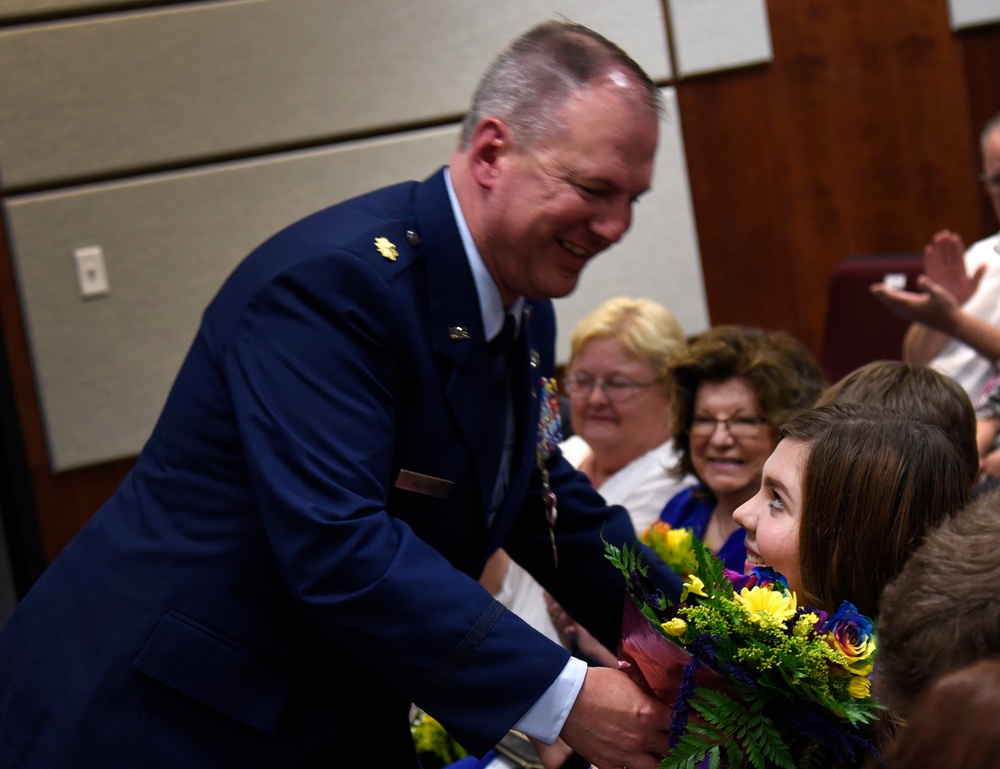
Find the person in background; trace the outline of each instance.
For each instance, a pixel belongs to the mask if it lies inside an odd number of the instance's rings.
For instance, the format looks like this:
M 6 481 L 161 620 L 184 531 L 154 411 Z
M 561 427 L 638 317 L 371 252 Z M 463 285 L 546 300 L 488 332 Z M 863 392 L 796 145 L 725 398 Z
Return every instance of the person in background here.
M 744 531 L 733 517 L 733 512 L 759 489 L 763 464 L 778 443 L 780 426 L 804 409 L 812 406 L 825 384 L 818 364 L 799 342 L 786 333 L 736 326 L 716 326 L 695 339 L 671 367 L 674 443 L 680 457 L 676 470 L 679 475 L 694 475 L 699 483 L 678 493 L 667 502 L 659 517 L 673 528 L 688 528 L 733 570 L 742 571 L 744 562 Z
M 904 569 L 910 556 L 934 527 L 956 515 L 970 500 L 967 463 L 959 453 L 955 441 L 937 426 L 893 410 L 856 402 L 831 403 L 808 410 L 786 423 L 780 430 L 780 441 L 764 466 L 759 490 L 735 511 L 734 518 L 745 530 L 745 574 L 758 567 L 768 567 L 784 575 L 800 606 L 812 606 L 832 614 L 846 599 L 884 631 L 875 667 L 877 677 L 884 664 L 887 601 L 882 592 Z M 897 725 L 896 713 L 887 713 L 877 728 L 877 744 L 883 750 Z M 915 593 L 937 593 L 939 582 L 926 580 L 908 585 Z M 960 591 L 959 580 L 945 588 Z
M 656 518 L 665 500 L 694 481 L 689 478 L 677 478 L 671 471 L 677 460 L 670 435 L 671 415 L 668 372 L 671 357 L 686 345 L 682 328 L 671 311 L 650 299 L 618 297 L 607 300 L 576 325 L 571 338 L 571 353 L 563 386 L 568 394 L 575 435 L 559 444 L 564 457 L 584 473 L 608 503 L 625 506 L 638 533 Z M 484 573 L 484 582 L 501 602 L 546 635 L 557 640 L 586 662 L 615 668 L 617 656 L 577 622 L 521 567 L 500 550 L 491 559 Z M 568 768 L 586 763 L 559 742 L 552 746 L 534 745 L 545 766 Z
M 130 475 L 37 581 L 0 632 L 0 766 L 163 769 L 349 767 L 400 769 L 420 766 L 409 728 L 411 703 L 423 709 L 473 754 L 483 754 L 514 726 L 546 743 L 559 737 L 600 768 L 654 769 L 669 744 L 669 711 L 617 670 L 588 667 L 505 609 L 477 581 L 490 554 L 502 545 L 609 646 L 620 636 L 621 577 L 604 557 L 601 533 L 620 541 L 636 536 L 625 509 L 608 505 L 559 454 L 551 430 L 558 409 L 553 387 L 555 320 L 550 299 L 573 292 L 584 266 L 628 231 L 634 203 L 651 185 L 659 128 L 660 90 L 626 53 L 591 29 L 556 20 L 530 29 L 496 59 L 480 83 L 449 164 L 422 182 L 406 182 L 335 205 L 278 232 L 241 262 L 208 307 L 159 419 Z M 673 592 L 681 585 L 665 567 L 658 574 Z
M 825 384 L 819 366 L 802 345 L 788 334 L 738 326 L 718 326 L 702 334 L 672 356 L 665 378 L 670 381 L 674 405 L 671 426 L 676 457 L 672 476 L 683 480 L 683 487 L 670 497 L 656 518 L 675 528 L 688 528 L 735 571 L 744 570 L 743 529 L 731 518 L 734 510 L 753 495 L 760 484 L 760 471 L 778 441 L 778 429 L 787 420 L 813 403 Z M 617 664 L 615 655 L 601 649 L 555 601 L 549 601 L 549 613 L 563 643 L 573 644 L 587 657 L 606 665 Z
M 975 403 L 976 429 L 977 448 L 980 456 L 980 473 L 978 491 L 996 487 L 1000 480 L 1000 372 L 987 382 Z
M 995 250 L 1000 241 L 1000 233 L 976 242 L 967 251 L 960 236 L 947 229 L 935 234 L 924 250 L 924 275 L 918 280 L 928 293 L 923 301 L 938 302 L 937 291 L 947 292 L 965 315 L 988 327 L 1000 327 L 1000 259 Z M 991 375 L 998 356 L 976 345 L 975 337 L 967 338 L 960 324 L 954 327 L 936 318 L 933 309 L 920 307 L 921 297 L 910 292 L 899 292 L 877 284 L 872 289 L 890 308 L 912 322 L 904 338 L 902 354 L 904 360 L 912 364 L 928 365 L 955 379 L 974 401 Z M 1000 113 L 987 123 L 981 134 L 980 145 L 983 171 L 981 179 L 996 216 L 1000 221 Z M 908 298 L 911 306 L 907 308 L 904 303 Z
M 886 588 L 881 600 L 879 630 L 880 651 L 873 684 L 873 694 L 887 707 L 905 717 L 912 715 L 936 678 L 985 658 L 1000 658 L 1000 601 L 996 592 L 1000 579 L 1000 490 L 994 490 L 975 499 L 957 514 L 943 521 L 927 535 L 897 576 Z
M 955 380 L 927 366 L 909 364 L 901 361 L 880 360 L 866 364 L 847 374 L 822 393 L 817 400 L 817 406 L 829 403 L 859 402 L 894 410 L 938 426 L 953 439 L 967 469 L 969 488 L 972 489 L 979 475 L 979 455 L 976 443 L 977 427 L 975 410 L 967 394 Z
M 672 312 L 650 299 L 617 297 L 607 300 L 576 325 L 571 338 L 570 360 L 566 368 L 565 388 L 569 394 L 575 435 L 560 444 L 563 456 L 575 467 L 582 471 L 609 504 L 623 505 L 628 512 L 638 533 L 656 518 L 665 501 L 692 480 L 675 478 L 670 469 L 677 463 L 670 436 L 670 399 L 667 373 L 671 356 L 684 347 L 686 337 Z M 577 649 L 577 628 L 556 628 L 547 609 L 543 588 L 501 549 L 489 560 L 483 580 L 499 601 L 546 635 Z M 582 644 L 591 654 L 606 659 L 611 654 L 590 636 Z
M 1000 657 L 982 660 L 940 675 L 917 701 L 908 720 L 887 753 L 886 762 L 887 769 L 924 769 L 928 767 L 947 767 L 951 769 L 990 769 L 997 766 L 1000 753 Z
M 572 420 L 577 433 L 560 444 L 564 457 L 589 478 L 607 501 L 625 506 L 637 531 L 642 531 L 656 518 L 665 500 L 693 481 L 689 478 L 676 479 L 670 472 L 678 460 L 672 443 L 669 368 L 672 357 L 684 349 L 686 341 L 679 323 L 668 309 L 650 300 L 621 297 L 608 300 L 578 325 L 571 336 L 571 359 L 567 369 L 566 389 L 570 396 Z

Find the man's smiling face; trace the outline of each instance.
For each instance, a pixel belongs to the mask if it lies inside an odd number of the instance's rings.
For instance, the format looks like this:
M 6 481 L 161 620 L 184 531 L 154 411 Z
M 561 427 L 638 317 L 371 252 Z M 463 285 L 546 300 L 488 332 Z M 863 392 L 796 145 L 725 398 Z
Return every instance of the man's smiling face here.
M 634 201 L 650 187 L 658 132 L 657 115 L 636 101 L 637 84 L 623 85 L 610 79 L 571 96 L 561 110 L 559 129 L 534 147 L 509 146 L 497 161 L 497 171 L 477 245 L 507 304 L 522 295 L 535 300 L 565 296 L 574 290 L 583 268 L 591 258 L 619 240 L 630 226 Z

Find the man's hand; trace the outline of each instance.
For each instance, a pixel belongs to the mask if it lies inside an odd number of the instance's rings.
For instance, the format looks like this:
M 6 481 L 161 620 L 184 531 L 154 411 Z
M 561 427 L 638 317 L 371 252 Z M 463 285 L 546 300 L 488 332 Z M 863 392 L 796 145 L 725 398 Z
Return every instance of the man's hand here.
M 960 236 L 948 230 L 942 230 L 934 235 L 931 241 L 924 248 L 924 274 L 953 295 L 959 304 L 964 304 L 977 288 L 986 268 L 985 264 L 979 266 L 974 274 L 970 275 L 966 272 L 964 256 L 966 249 Z
M 936 330 L 961 342 L 970 347 L 980 355 L 994 362 L 1000 361 L 1000 328 L 963 311 L 956 298 L 947 290 L 926 276 L 921 275 L 918 282 L 924 293 L 902 291 L 890 288 L 883 284 L 873 284 L 869 291 L 891 310 L 906 319 Z M 908 356 L 908 362 L 913 362 L 913 356 Z
M 882 283 L 871 284 L 870 290 L 885 306 L 898 315 L 912 322 L 918 322 L 946 333 L 952 333 L 957 318 L 961 311 L 960 304 L 953 293 L 926 275 L 921 275 L 918 279 L 918 286 L 923 289 L 923 293 L 894 289 Z
M 643 692 L 626 674 L 611 668 L 593 667 L 588 669 L 583 686 L 560 735 L 568 745 L 599 769 L 657 769 L 660 759 L 669 749 L 669 732 L 670 708 Z
M 981 459 L 980 466 L 980 475 L 984 478 L 993 478 L 1000 477 L 1000 448 L 989 453 Z

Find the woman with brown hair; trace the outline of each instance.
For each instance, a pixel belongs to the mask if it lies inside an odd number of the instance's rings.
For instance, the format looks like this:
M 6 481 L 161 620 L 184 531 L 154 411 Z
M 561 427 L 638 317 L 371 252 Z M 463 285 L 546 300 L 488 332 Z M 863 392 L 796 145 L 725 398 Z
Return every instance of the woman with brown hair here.
M 815 766 L 857 767 L 875 745 L 885 745 L 895 723 L 888 713 L 871 730 L 846 711 L 803 695 L 791 682 L 806 679 L 819 689 L 823 678 L 794 665 L 794 653 L 754 668 L 755 647 L 769 647 L 784 635 L 804 637 L 831 618 L 848 618 L 852 629 L 839 628 L 836 642 L 864 659 L 874 652 L 870 618 L 877 620 L 881 592 L 933 525 L 962 508 L 970 495 L 968 466 L 949 436 L 941 428 L 888 409 L 852 402 L 811 408 L 781 426 L 777 446 L 764 463 L 759 490 L 735 511 L 734 518 L 746 531 L 744 569 L 754 582 L 780 584 L 765 569 L 780 573 L 789 592 L 776 604 L 753 592 L 760 588 L 740 587 L 740 598 L 757 606 L 739 633 L 727 631 L 733 616 L 712 602 L 690 604 L 665 625 L 680 622 L 682 635 L 691 621 L 699 627 L 685 646 L 691 657 L 668 653 L 650 654 L 651 642 L 640 633 L 650 614 L 640 615 L 640 630 L 627 630 L 625 661 L 654 675 L 645 682 L 679 713 L 698 711 L 713 728 L 679 736 L 675 764 L 690 758 L 693 766 L 713 751 L 734 759 L 765 748 L 791 756 L 788 765 L 812 755 Z M 704 568 L 687 581 L 692 594 L 714 599 L 717 591 L 709 585 L 719 570 Z M 854 669 L 850 698 L 869 701 L 869 667 Z M 775 731 L 744 740 L 756 705 Z M 803 626 L 782 625 L 781 614 L 799 618 L 810 617 Z M 700 663 L 713 669 L 709 677 L 699 681 L 695 676 Z M 744 632 L 761 622 L 763 636 Z M 706 689 L 714 689 L 726 697 L 707 697 Z M 779 734 L 782 750 L 775 749 L 774 734 Z M 775 666 L 786 676 L 774 675 Z
M 878 623 L 881 594 L 931 529 L 960 510 L 970 499 L 968 463 L 942 428 L 897 412 L 855 402 L 829 404 L 806 411 L 782 427 L 780 443 L 764 465 L 760 490 L 735 512 L 735 518 L 746 530 L 746 573 L 757 567 L 768 567 L 783 575 L 799 606 L 811 606 L 833 614 L 846 600 Z M 873 737 L 880 749 L 889 742 L 897 726 L 896 715 L 888 710 L 876 725 Z
M 895 412 L 857 403 L 827 405 L 808 410 L 782 427 L 780 443 L 765 464 L 760 490 L 734 513 L 736 519 L 746 530 L 746 567 L 769 566 L 786 577 L 790 588 L 798 594 L 800 603 L 831 611 L 848 599 L 864 614 L 877 618 L 880 595 L 930 529 L 965 506 L 970 496 L 966 464 L 949 436 L 936 426 Z
M 823 387 L 823 378 L 818 364 L 799 342 L 786 333 L 736 326 L 717 326 L 697 337 L 675 361 L 670 371 L 673 384 L 673 437 L 679 457 L 676 473 L 696 476 L 700 483 L 673 496 L 659 516 L 673 528 L 688 528 L 732 569 L 742 571 L 744 559 L 743 532 L 732 513 L 759 489 L 761 469 L 778 442 L 781 425 L 814 402 Z

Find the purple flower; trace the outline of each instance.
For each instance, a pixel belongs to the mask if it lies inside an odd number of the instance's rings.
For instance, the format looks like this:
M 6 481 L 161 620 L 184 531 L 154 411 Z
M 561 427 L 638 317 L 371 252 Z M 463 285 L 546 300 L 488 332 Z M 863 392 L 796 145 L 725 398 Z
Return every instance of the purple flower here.
M 744 588 L 752 588 L 758 586 L 765 587 L 779 585 L 785 592 L 789 591 L 788 584 L 786 578 L 769 567 L 754 567 L 749 575 L 740 574 L 728 569 L 724 569 L 724 575 L 733 583 L 734 591 L 739 592 Z
M 813 607 L 799 606 L 796 610 L 796 619 L 810 613 L 818 618 L 813 626 L 812 633 L 808 634 L 811 639 L 814 634 L 820 634 L 825 632 L 826 627 L 829 617 L 828 613 L 823 610 Z
M 852 603 L 846 600 L 827 622 L 823 628 L 827 634 L 826 639 L 831 647 L 845 655 L 849 660 L 843 667 L 856 674 L 865 675 L 872 670 L 876 643 L 875 633 L 871 619 L 860 613 Z
M 693 695 L 695 686 L 695 673 L 699 663 L 697 659 L 692 659 L 688 664 L 684 666 L 681 684 L 678 694 L 672 706 L 670 728 L 670 747 L 673 751 L 677 746 L 687 730 L 688 717 L 691 709 L 690 701 Z
M 666 599 L 664 594 L 645 576 L 641 570 L 637 569 L 631 572 L 629 576 L 629 590 L 637 602 L 647 604 L 655 610 L 661 612 L 666 609 Z

